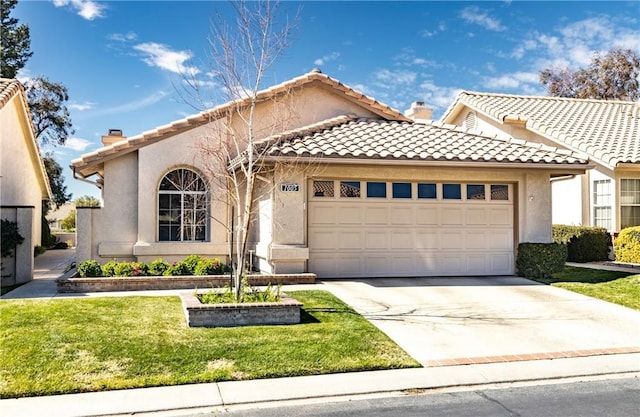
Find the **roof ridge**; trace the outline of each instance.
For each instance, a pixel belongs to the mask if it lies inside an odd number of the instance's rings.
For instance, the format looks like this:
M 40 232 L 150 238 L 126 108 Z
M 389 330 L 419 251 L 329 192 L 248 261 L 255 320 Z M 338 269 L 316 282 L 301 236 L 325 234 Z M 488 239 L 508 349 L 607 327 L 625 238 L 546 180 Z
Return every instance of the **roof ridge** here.
M 587 99 L 551 96 L 533 95 L 525 95 L 509 93 L 502 93 L 482 92 L 466 90 L 462 90 L 459 95 L 465 94 L 468 95 L 492 97 L 501 97 L 522 99 L 531 100 L 553 100 L 574 102 L 591 103 L 589 102 L 598 103 L 622 104 L 631 105 L 636 105 L 640 106 L 640 102 L 623 100 L 613 100 L 589 98 Z

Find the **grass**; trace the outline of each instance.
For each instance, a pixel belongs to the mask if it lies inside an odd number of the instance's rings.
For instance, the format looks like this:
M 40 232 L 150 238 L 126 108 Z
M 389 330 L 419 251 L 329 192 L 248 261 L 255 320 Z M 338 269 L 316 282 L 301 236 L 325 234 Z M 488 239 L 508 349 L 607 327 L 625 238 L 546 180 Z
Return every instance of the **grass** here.
M 634 309 L 640 310 L 640 275 L 632 275 L 628 273 L 567 266 L 562 272 L 554 274 L 552 279 L 543 279 L 537 280 L 540 282 L 572 291 Z
M 19 397 L 142 387 L 318 374 L 420 366 L 392 341 L 352 309 L 325 291 L 298 291 L 289 293 L 303 303 L 303 323 L 298 325 L 227 328 L 187 328 L 179 297 L 129 297 L 45 300 L 3 300 L 0 305 L 0 398 Z

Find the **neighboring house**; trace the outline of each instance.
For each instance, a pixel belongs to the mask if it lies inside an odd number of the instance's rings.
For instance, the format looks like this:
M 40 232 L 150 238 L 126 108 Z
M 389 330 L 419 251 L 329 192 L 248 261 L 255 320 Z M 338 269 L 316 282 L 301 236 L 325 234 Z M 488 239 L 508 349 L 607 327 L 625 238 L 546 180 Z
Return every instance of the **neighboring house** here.
M 498 133 L 506 134 L 526 140 L 586 154 L 595 168 L 581 175 L 558 178 L 553 181 L 553 223 L 600 226 L 612 232 L 616 232 L 626 227 L 640 225 L 640 103 L 633 102 L 542 97 L 466 92 L 461 92 L 440 121 L 489 134 Z
M 41 244 L 42 201 L 50 199 L 51 194 L 46 172 L 35 135 L 24 89 L 18 80 L 0 79 L 0 217 L 17 223 L 20 236 L 24 237 L 24 242 L 17 246 L 14 257 L 10 259 L 2 259 L 2 285 L 11 285 L 32 280 L 34 260 L 34 247 Z
M 55 209 L 48 211 L 50 212 L 46 215 L 46 219 L 49 224 L 50 228 L 52 232 L 59 232 L 65 230 L 62 226 L 62 221 L 70 215 L 72 211 L 76 209 L 74 201 L 69 203 L 66 203 Z
M 551 242 L 551 178 L 584 174 L 589 162 L 578 154 L 507 137 L 487 136 L 428 122 L 418 122 L 316 70 L 258 93 L 256 132 L 261 132 L 268 154 L 264 164 L 270 166 L 261 177 L 262 190 L 251 244 L 256 265 L 265 273 L 315 272 L 319 277 L 357 277 L 513 274 L 518 242 Z M 238 100 L 126 139 L 118 130 L 103 138 L 104 146 L 71 162 L 74 175 L 85 180 L 93 177 L 102 190 L 103 208 L 78 209 L 78 261 L 121 259 L 148 261 L 161 257 L 171 261 L 193 254 L 227 258 L 230 208 L 215 198 L 227 192 L 208 188 L 207 175 L 213 162 L 203 161 L 200 144 L 231 120 L 220 117 L 229 106 L 245 105 L 247 100 Z M 414 106 L 409 114 L 422 118 L 422 106 Z

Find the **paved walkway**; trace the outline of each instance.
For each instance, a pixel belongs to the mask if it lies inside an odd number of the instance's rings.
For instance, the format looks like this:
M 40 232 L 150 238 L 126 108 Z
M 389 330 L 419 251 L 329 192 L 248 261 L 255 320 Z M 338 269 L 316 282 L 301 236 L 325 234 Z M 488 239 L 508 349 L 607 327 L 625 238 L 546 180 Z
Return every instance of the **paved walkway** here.
M 576 378 L 585 379 L 598 376 L 629 375 L 640 376 L 640 354 L 636 348 L 621 345 L 597 346 L 593 349 L 558 350 L 548 349 L 544 352 L 533 352 L 529 354 L 502 355 L 498 348 L 501 340 L 496 340 L 493 349 L 499 354 L 491 355 L 491 349 L 482 352 L 482 356 L 466 357 L 455 351 L 458 347 L 450 346 L 450 355 L 430 360 L 420 357 L 422 347 L 410 344 L 398 334 L 388 331 L 412 356 L 421 358 L 425 368 L 379 371 L 300 377 L 187 385 L 0 400 L 0 415 L 14 417 L 46 415 L 52 417 L 123 415 L 172 410 L 188 410 L 192 412 L 218 412 L 235 406 L 259 407 L 269 403 L 296 400 L 342 400 L 372 395 L 401 395 L 422 390 L 480 386 L 490 384 L 552 381 Z M 62 275 L 76 254 L 71 250 L 62 251 L 50 251 L 36 258 L 36 273 L 35 280 L 7 294 L 2 298 L 74 297 L 74 294 L 55 294 L 55 278 Z M 346 298 L 344 285 L 357 285 L 350 281 L 329 281 L 315 284 Z M 468 320 L 446 330 L 452 332 L 469 331 Z M 349 301 L 375 323 L 376 318 L 354 299 Z M 84 296 L 124 296 L 141 292 L 81 294 Z M 146 291 L 144 295 L 173 295 L 179 291 Z M 564 320 L 556 331 L 563 332 L 578 318 L 571 318 L 571 322 Z M 464 339 L 470 336 L 460 333 L 457 338 L 468 344 L 477 343 L 477 339 Z M 471 294 L 483 290 L 477 285 L 468 285 L 466 293 Z M 435 291 L 429 302 L 440 309 L 448 306 L 438 304 Z M 427 336 L 430 349 L 436 349 L 437 338 Z M 432 317 L 434 328 L 443 317 Z M 523 287 L 541 287 L 527 281 Z M 399 312 L 400 304 L 386 311 Z M 311 286 L 287 286 L 292 289 L 307 288 Z M 466 303 L 472 312 L 478 305 Z M 508 297 L 495 302 L 510 303 Z M 541 335 L 534 333 L 527 336 L 532 339 Z M 445 292 L 455 288 L 443 286 Z M 517 315 L 519 309 L 515 307 L 511 311 Z M 384 282 L 377 280 L 375 284 L 382 286 Z M 575 299 L 566 304 L 576 304 Z M 408 293 L 416 288 L 407 288 Z M 513 320 L 523 319 L 513 316 Z

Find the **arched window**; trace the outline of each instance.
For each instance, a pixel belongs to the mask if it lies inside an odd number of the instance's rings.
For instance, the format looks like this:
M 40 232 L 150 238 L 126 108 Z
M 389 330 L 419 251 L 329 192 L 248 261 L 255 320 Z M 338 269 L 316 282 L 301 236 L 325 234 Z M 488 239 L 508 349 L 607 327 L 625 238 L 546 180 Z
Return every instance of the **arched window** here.
M 180 168 L 167 173 L 160 183 L 158 194 L 158 235 L 160 241 L 206 241 L 208 218 L 207 212 L 208 202 L 206 185 L 203 179 L 196 173 L 188 169 Z

